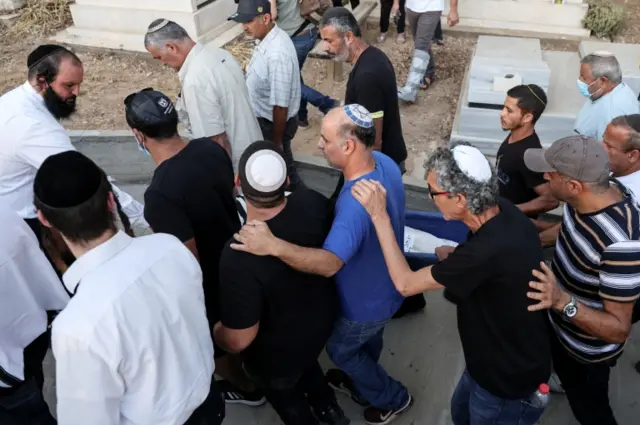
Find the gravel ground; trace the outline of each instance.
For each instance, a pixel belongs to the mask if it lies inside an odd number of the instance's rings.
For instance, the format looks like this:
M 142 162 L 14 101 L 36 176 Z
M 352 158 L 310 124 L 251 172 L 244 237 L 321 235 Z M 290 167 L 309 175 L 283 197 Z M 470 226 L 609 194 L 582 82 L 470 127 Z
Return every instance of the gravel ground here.
M 152 61 L 149 56 L 140 54 L 125 54 L 97 51 L 79 52 L 85 66 L 85 78 L 79 103 L 78 113 L 63 124 L 70 129 L 91 129 L 114 130 L 126 129 L 122 101 L 126 95 L 134 91 L 150 86 L 162 91 L 174 99 L 177 95 L 179 86 L 176 73 Z M 448 33 L 445 37 L 445 46 L 434 46 L 437 66 L 436 81 L 428 91 L 420 93 L 417 103 L 413 105 L 402 105 L 401 112 L 404 133 L 410 157 L 407 166 L 410 172 L 414 165 L 413 160 L 448 140 L 456 110 L 463 75 L 471 57 L 477 36 L 468 34 Z M 26 73 L 26 58 L 29 52 L 45 39 L 31 36 L 14 40 L 0 36 L 0 55 L 2 66 L 2 75 L 0 79 L 0 93 L 4 93 L 24 81 Z M 324 60 L 309 59 L 304 67 L 303 76 L 306 83 L 324 93 L 338 99 L 344 98 L 346 80 L 337 83 L 327 76 Z M 403 45 L 396 44 L 392 28 L 386 41 L 378 46 L 387 53 L 395 67 L 399 86 L 403 84 L 407 74 L 413 44 L 410 39 Z M 294 141 L 294 150 L 307 154 L 319 154 L 316 147 L 322 115 L 314 108 L 310 107 L 310 128 L 300 129 Z M 617 42 L 640 42 L 640 0 L 615 0 L 626 4 L 629 21 L 624 34 L 616 39 Z M 561 50 L 576 50 L 578 42 L 545 40 L 542 49 Z M 375 24 L 368 23 L 364 38 L 373 42 L 377 34 Z M 240 62 L 246 60 L 246 54 L 239 58 Z M 350 66 L 346 65 L 345 73 L 349 72 Z

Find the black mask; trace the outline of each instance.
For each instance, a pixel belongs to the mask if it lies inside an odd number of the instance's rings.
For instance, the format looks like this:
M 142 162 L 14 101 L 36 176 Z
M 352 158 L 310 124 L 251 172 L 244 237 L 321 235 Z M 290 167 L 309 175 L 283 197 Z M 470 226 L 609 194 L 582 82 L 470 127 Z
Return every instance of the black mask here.
M 70 96 L 67 100 L 63 100 L 53 89 L 50 85 L 48 85 L 43 96 L 45 105 L 51 114 L 57 119 L 66 118 L 72 115 L 76 109 L 76 96 L 74 95 Z

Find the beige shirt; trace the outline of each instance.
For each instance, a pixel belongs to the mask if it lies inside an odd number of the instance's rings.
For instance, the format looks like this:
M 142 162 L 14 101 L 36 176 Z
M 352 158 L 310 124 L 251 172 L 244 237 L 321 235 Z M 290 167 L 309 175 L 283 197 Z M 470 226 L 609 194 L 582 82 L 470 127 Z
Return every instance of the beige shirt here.
M 263 138 L 260 128 L 250 103 L 244 75 L 239 64 L 229 52 L 217 47 L 196 44 L 189 54 L 179 73 L 182 90 L 176 106 L 180 120 L 191 139 L 215 136 L 225 132 L 231 145 L 233 166 L 236 173 L 240 157 L 248 145 Z

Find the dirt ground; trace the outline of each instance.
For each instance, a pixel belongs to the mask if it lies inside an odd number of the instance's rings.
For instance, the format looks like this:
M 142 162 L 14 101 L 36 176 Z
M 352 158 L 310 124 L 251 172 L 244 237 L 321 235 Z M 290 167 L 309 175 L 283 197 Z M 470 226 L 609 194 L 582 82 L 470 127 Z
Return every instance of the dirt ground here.
M 152 61 L 146 54 L 124 54 L 100 51 L 80 51 L 79 55 L 85 66 L 85 77 L 77 114 L 63 124 L 70 129 L 85 129 L 118 130 L 126 129 L 122 102 L 125 96 L 134 91 L 147 87 L 153 87 L 175 99 L 180 89 L 176 72 Z M 473 52 L 477 35 L 445 32 L 445 46 L 434 46 L 437 67 L 436 82 L 428 91 L 420 93 L 418 100 L 414 105 L 401 105 L 403 129 L 410 157 L 406 164 L 410 172 L 413 167 L 413 158 L 447 141 L 451 130 L 464 73 Z M 0 94 L 5 92 L 24 82 L 26 75 L 26 56 L 36 46 L 44 42 L 44 37 L 24 36 L 19 39 L 0 37 L 0 62 L 2 66 L 0 78 Z M 343 99 L 346 80 L 337 83 L 327 76 L 324 60 L 309 59 L 305 65 L 303 75 L 306 84 L 337 99 Z M 395 68 L 399 86 L 403 84 L 408 70 L 413 44 L 409 38 L 405 44 L 397 45 L 392 27 L 389 37 L 380 47 L 390 58 Z M 319 155 L 316 147 L 322 115 L 310 105 L 310 128 L 300 129 L 294 141 L 294 149 L 301 153 Z M 640 0 L 615 0 L 627 6 L 629 22 L 623 35 L 614 41 L 620 42 L 640 42 Z M 543 40 L 543 49 L 558 50 L 576 50 L 578 43 L 569 41 Z M 373 43 L 377 34 L 375 24 L 369 22 L 364 38 Z M 351 66 L 345 65 L 345 74 L 349 72 Z

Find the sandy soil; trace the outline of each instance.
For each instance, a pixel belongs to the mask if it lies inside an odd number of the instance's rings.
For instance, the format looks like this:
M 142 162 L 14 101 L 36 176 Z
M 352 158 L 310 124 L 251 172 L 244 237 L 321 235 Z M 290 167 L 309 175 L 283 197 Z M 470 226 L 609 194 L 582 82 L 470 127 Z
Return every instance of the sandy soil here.
M 64 124 L 68 129 L 91 129 L 114 130 L 126 129 L 122 101 L 127 94 L 146 87 L 154 87 L 172 97 L 177 96 L 179 86 L 176 73 L 154 62 L 146 55 L 90 51 L 79 54 L 85 65 L 85 76 L 78 113 Z M 414 167 L 413 159 L 448 140 L 456 108 L 463 76 L 473 51 L 477 35 L 446 33 L 444 46 L 434 46 L 437 66 L 436 82 L 427 92 L 421 92 L 417 104 L 401 106 L 403 129 L 410 157 L 407 163 L 409 171 Z M 12 41 L 3 36 L 0 40 L 0 61 L 2 68 L 0 79 L 0 93 L 4 93 L 24 81 L 26 74 L 26 56 L 43 38 L 27 37 Z M 302 74 L 306 83 L 324 93 L 339 99 L 343 98 L 346 80 L 337 83 L 327 76 L 324 60 L 308 59 Z M 403 84 L 407 74 L 413 44 L 410 39 L 403 45 L 396 44 L 392 28 L 386 41 L 379 46 L 389 56 L 395 67 L 399 86 Z M 322 115 L 310 105 L 310 128 L 300 129 L 294 141 L 294 150 L 308 154 L 318 154 L 316 146 L 319 135 L 319 127 Z M 619 42 L 640 42 L 640 0 L 616 0 L 626 4 L 629 16 L 629 22 L 624 34 L 615 40 Z M 577 50 L 578 42 L 545 40 L 542 49 L 559 50 Z M 375 24 L 369 23 L 364 37 L 373 43 L 377 34 Z M 345 74 L 351 69 L 347 64 Z

